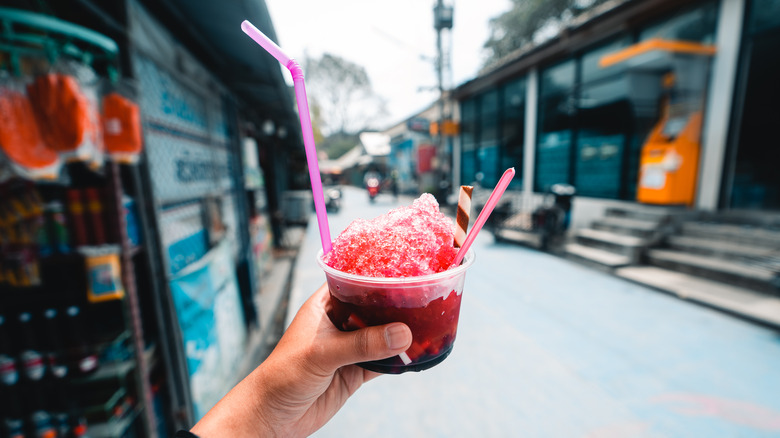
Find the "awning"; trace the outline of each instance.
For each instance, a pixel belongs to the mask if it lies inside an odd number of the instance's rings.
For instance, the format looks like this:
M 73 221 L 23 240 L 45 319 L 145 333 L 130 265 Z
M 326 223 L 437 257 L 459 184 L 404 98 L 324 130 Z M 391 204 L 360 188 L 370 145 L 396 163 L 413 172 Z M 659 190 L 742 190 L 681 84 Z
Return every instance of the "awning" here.
M 708 45 L 695 42 L 671 40 L 667 40 L 655 38 L 634 44 L 621 50 L 602 56 L 599 60 L 599 66 L 603 68 L 609 67 L 621 63 L 626 63 L 630 66 L 645 66 L 664 65 L 668 64 L 666 57 L 672 55 L 685 55 L 714 56 L 718 49 L 713 45 Z
M 166 22 L 180 37 L 181 42 L 189 46 L 192 51 L 208 58 L 209 66 L 242 103 L 245 111 L 254 114 L 253 118 L 259 121 L 270 119 L 278 126 L 286 124 L 288 132 L 294 132 L 298 119 L 290 89 L 285 82 L 279 63 L 264 51 L 241 31 L 240 25 L 243 20 L 249 20 L 273 40 L 279 44 L 265 0 L 232 0 L 228 2 L 218 2 L 211 0 L 141 0 L 145 7 L 165 17 Z

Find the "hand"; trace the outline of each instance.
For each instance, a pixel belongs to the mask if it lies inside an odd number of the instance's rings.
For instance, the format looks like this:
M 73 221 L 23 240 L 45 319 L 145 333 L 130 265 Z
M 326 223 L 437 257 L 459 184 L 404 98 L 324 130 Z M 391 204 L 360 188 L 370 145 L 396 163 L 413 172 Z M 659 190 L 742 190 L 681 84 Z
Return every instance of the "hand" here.
M 411 331 L 405 324 L 395 323 L 347 332 L 339 331 L 327 317 L 325 309 L 330 294 L 324 284 L 303 305 L 276 347 L 268 358 L 234 388 L 195 425 L 192 432 L 202 438 L 229 436 L 233 437 L 308 436 L 324 425 L 359 387 L 379 374 L 358 367 L 355 363 L 391 357 L 409 349 L 412 339 Z

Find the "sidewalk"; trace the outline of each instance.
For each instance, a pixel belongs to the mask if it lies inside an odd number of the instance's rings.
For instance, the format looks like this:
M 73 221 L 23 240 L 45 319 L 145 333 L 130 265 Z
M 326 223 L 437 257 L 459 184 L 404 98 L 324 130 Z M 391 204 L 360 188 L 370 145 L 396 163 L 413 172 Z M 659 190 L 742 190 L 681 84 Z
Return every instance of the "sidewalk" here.
M 474 242 L 478 262 L 469 270 L 455 349 L 444 363 L 428 371 L 374 379 L 349 399 L 342 410 L 313 436 L 324 438 L 348 436 L 397 437 L 428 437 L 517 436 L 519 430 L 526 436 L 737 436 L 764 437 L 780 430 L 772 420 L 780 410 L 776 395 L 780 385 L 772 366 L 780 356 L 775 331 L 663 294 L 556 256 L 515 245 L 495 243 L 487 233 Z M 321 246 L 316 223 L 310 220 L 296 258 L 287 310 L 288 322 L 307 297 L 326 280 L 314 257 Z M 374 214 L 355 207 L 329 217 L 333 235 L 351 218 Z M 346 195 L 363 203 L 362 192 Z M 384 210 L 391 205 L 381 203 L 375 208 Z M 714 409 L 702 416 L 699 409 Z
M 290 295 L 289 295 L 297 259 L 306 231 L 306 227 L 288 227 L 285 234 L 286 248 L 274 252 L 268 276 L 262 281 L 260 292 L 255 295 L 255 306 L 258 312 L 259 327 L 257 327 L 250 332 L 247 349 L 248 353 L 241 365 L 241 377 L 248 375 L 252 370 L 268 356 L 278 341 L 286 327 L 285 320 Z

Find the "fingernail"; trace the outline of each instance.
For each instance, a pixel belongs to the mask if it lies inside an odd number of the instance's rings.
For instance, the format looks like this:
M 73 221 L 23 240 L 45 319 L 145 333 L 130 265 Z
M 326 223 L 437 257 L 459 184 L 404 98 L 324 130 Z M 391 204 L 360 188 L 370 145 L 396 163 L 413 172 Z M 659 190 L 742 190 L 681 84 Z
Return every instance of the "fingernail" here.
M 386 341 L 388 348 L 393 350 L 401 348 L 405 346 L 409 342 L 409 338 L 410 334 L 403 324 L 394 324 L 387 327 L 385 331 L 385 335 Z

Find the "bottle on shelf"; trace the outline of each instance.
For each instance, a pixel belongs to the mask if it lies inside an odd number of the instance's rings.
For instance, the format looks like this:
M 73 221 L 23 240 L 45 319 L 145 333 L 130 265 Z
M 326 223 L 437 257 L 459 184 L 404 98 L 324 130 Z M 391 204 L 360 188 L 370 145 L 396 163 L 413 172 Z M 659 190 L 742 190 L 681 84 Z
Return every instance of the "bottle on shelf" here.
M 50 404 L 51 394 L 47 392 L 46 367 L 43 351 L 36 332 L 35 321 L 31 312 L 23 312 L 18 315 L 19 330 L 21 334 L 20 340 L 19 355 L 22 368 L 23 386 L 24 384 L 23 395 L 25 403 L 30 434 L 34 437 L 56 438 L 56 432 L 53 425 L 50 412 L 46 408 Z
M 49 374 L 54 379 L 65 379 L 68 374 L 68 369 L 65 357 L 65 350 L 62 339 L 62 335 L 60 315 L 57 309 L 53 308 L 49 308 L 43 312 L 44 324 L 44 332 L 42 348 Z
M 84 205 L 79 189 L 71 189 L 67 191 L 68 207 L 70 218 L 71 230 L 73 234 L 73 242 L 74 246 L 84 246 L 89 244 L 87 233 L 84 211 Z
M 0 423 L 0 436 L 11 438 L 24 438 L 24 428 L 23 413 L 21 405 L 19 385 L 19 373 L 16 364 L 14 348 L 10 336 L 11 331 L 9 327 L 10 322 L 4 315 L 0 315 Z
M 88 374 L 95 371 L 98 366 L 98 359 L 86 338 L 81 308 L 77 306 L 71 306 L 66 309 L 66 326 L 67 340 L 65 344 L 68 351 L 69 361 L 72 367 L 72 371 L 77 374 Z
M 57 438 L 57 431 L 56 431 L 51 413 L 42 409 L 35 409 L 30 415 L 29 420 L 31 428 L 31 435 L 36 438 Z
M 107 243 L 105 229 L 103 214 L 103 206 L 101 200 L 100 194 L 97 188 L 92 187 L 85 190 L 87 202 L 87 209 L 89 213 L 90 221 L 90 228 L 91 244 L 96 245 L 102 245 Z
M 47 221 L 47 228 L 50 234 L 51 244 L 56 251 L 61 254 L 68 254 L 70 251 L 70 240 L 64 205 L 59 201 L 52 201 L 45 206 L 45 213 Z
M 15 386 L 19 380 L 19 375 L 16 363 L 13 344 L 12 344 L 10 335 L 11 331 L 9 327 L 10 323 L 4 315 L 0 315 L 0 385 L 5 386 Z
M 19 331 L 21 335 L 20 339 L 21 343 L 19 350 L 19 358 L 22 370 L 22 375 L 27 381 L 34 382 L 38 382 L 42 380 L 46 371 L 42 352 L 36 334 L 33 318 L 31 312 L 23 312 L 18 315 Z
M 34 223 L 33 227 L 35 236 L 35 243 L 40 257 L 46 257 L 52 255 L 54 252 L 54 247 L 50 238 L 47 225 L 46 216 L 43 214 L 39 214 L 34 217 Z

